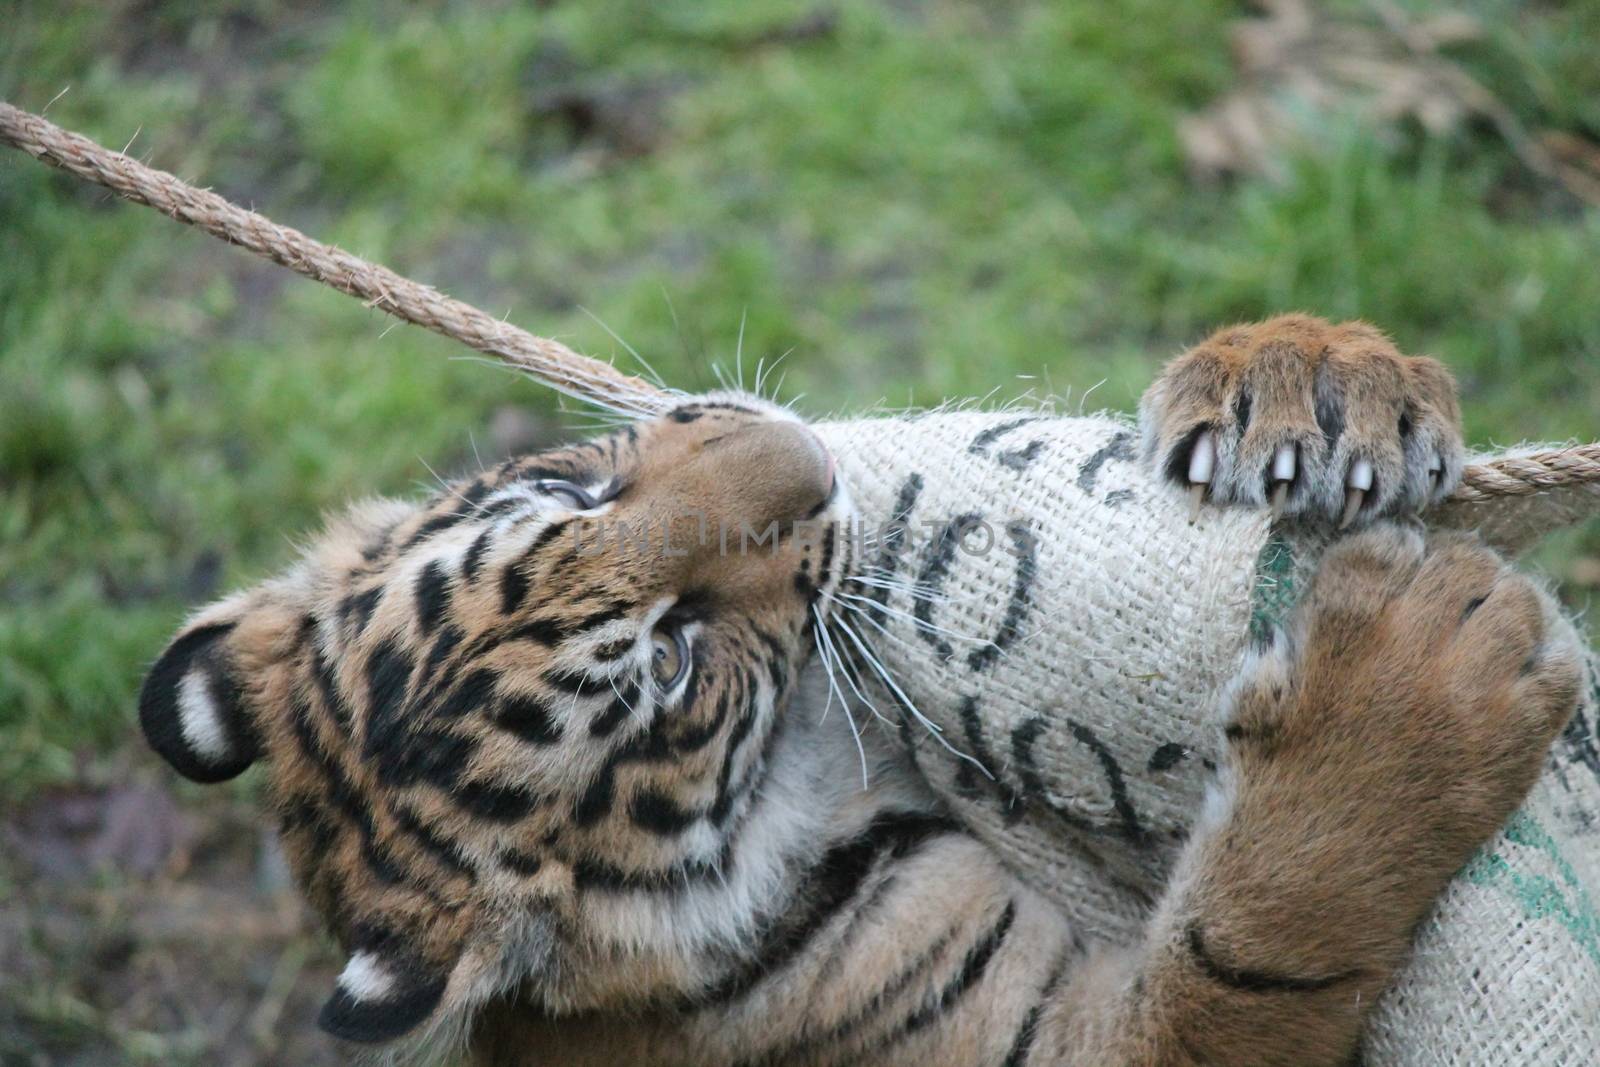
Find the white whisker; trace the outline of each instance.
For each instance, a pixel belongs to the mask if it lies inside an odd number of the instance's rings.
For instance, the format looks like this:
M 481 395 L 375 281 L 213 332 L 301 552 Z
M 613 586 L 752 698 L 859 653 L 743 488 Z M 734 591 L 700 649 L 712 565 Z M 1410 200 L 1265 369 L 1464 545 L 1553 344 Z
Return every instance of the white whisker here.
M 742 367 L 742 347 L 746 328 L 747 310 L 741 312 L 741 319 L 738 336 L 736 343 L 736 371 L 739 390 L 744 392 L 744 383 Z
M 945 736 L 941 728 L 918 709 L 893 678 L 891 673 L 861 636 L 848 626 L 842 618 L 836 617 L 834 621 L 851 640 L 867 663 L 899 699 L 903 707 L 951 754 L 970 763 L 988 778 L 994 779 L 993 773 L 979 760 L 953 746 Z
M 589 309 L 580 305 L 579 309 L 615 341 L 623 347 L 645 370 L 647 378 L 663 389 L 667 388 L 665 382 L 652 364 L 633 347 Z
M 825 624 L 824 633 L 833 649 L 848 684 L 860 701 L 871 713 L 874 717 L 887 726 L 894 726 L 893 722 L 879 711 L 876 705 L 866 693 L 867 684 L 855 664 L 854 658 L 840 654 L 837 646 Z M 841 620 L 835 618 L 829 620 L 830 624 L 839 625 L 843 628 Z
M 631 718 L 640 725 L 644 725 L 646 720 L 639 715 L 633 705 L 623 696 L 621 691 L 617 687 L 615 676 L 608 676 L 608 681 L 618 701 L 621 702 L 628 711 Z
M 834 694 L 838 696 L 857 748 L 861 767 L 863 791 L 869 787 L 869 777 L 868 766 L 860 731 L 850 711 L 847 700 L 838 686 L 829 653 L 832 647 L 825 634 L 826 628 L 820 613 L 813 604 L 814 629 L 818 640 L 819 655 L 823 662 L 827 671 L 830 693 L 828 704 L 830 707 Z
M 893 608 L 874 599 L 841 591 L 837 594 L 840 598 L 868 605 L 874 610 L 880 610 L 889 615 L 901 619 L 916 628 L 925 632 L 937 634 L 960 642 L 979 645 L 987 645 L 991 643 L 990 639 L 973 637 L 955 632 L 918 618 L 899 609 Z

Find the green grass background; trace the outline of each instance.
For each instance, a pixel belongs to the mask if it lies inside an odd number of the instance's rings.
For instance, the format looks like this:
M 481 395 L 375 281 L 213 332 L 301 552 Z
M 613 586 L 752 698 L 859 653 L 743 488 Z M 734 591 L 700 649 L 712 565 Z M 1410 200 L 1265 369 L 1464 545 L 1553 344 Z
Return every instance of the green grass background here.
M 1460 375 L 1472 442 L 1600 437 L 1600 213 L 1530 175 L 1491 131 L 1473 127 L 1439 138 L 1331 116 L 1279 179 L 1200 185 L 1186 172 L 1175 123 L 1233 85 L 1227 28 L 1249 9 L 1223 0 L 1080 3 L 838 0 L 830 32 L 796 41 L 769 32 L 816 14 L 816 0 L 594 0 L 525 4 L 0 0 L 0 96 L 168 169 L 585 351 L 629 363 L 609 327 L 683 387 L 709 386 L 742 335 L 745 361 L 788 353 L 784 391 L 813 413 L 1047 387 L 1127 410 L 1159 364 L 1215 325 L 1293 308 L 1381 323 L 1407 349 L 1442 356 Z M 470 465 L 498 416 L 525 411 L 540 435 L 580 430 L 541 388 L 456 358 L 461 350 L 163 219 L 11 153 L 0 154 L 0 798 L 83 777 L 131 741 L 132 699 L 142 671 L 189 608 L 283 564 L 320 514 L 364 493 L 407 491 Z M 1600 136 L 1600 4 L 1467 0 L 1488 34 L 1457 54 L 1529 127 Z M 1545 557 L 1575 604 L 1587 597 L 1600 530 L 1566 536 Z

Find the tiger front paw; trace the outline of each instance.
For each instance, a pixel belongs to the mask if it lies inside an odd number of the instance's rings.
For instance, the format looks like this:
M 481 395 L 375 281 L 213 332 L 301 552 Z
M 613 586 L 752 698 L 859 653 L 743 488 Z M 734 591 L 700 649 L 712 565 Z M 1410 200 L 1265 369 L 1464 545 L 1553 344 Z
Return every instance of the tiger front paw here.
M 1239 787 L 1267 821 L 1284 820 L 1285 846 L 1322 872 L 1304 872 L 1330 885 L 1355 873 L 1354 895 L 1391 893 L 1408 920 L 1512 813 L 1538 777 L 1552 742 L 1578 706 L 1581 688 L 1581 642 L 1549 596 L 1470 534 L 1423 535 L 1395 524 L 1381 524 L 1336 543 L 1326 554 L 1293 623 L 1254 672 L 1242 679 L 1227 730 Z
M 1335 325 L 1309 315 L 1285 315 L 1260 323 L 1221 330 L 1171 363 L 1140 400 L 1144 455 L 1168 480 L 1189 491 L 1197 511 L 1201 501 L 1273 508 L 1275 514 L 1332 520 L 1344 526 L 1420 509 L 1449 495 L 1461 477 L 1464 454 L 1455 384 L 1448 370 L 1434 359 L 1403 356 L 1379 330 L 1358 322 Z

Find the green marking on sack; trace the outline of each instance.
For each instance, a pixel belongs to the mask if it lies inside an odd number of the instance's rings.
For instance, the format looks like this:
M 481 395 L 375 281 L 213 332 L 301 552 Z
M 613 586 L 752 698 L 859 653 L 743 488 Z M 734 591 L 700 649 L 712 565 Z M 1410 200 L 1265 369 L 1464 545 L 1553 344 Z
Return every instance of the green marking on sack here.
M 1554 839 L 1535 817 L 1518 811 L 1505 827 L 1504 836 L 1509 842 L 1545 853 L 1555 865 L 1560 881 L 1522 871 L 1511 860 L 1487 847 L 1479 852 L 1460 875 L 1476 885 L 1498 888 L 1518 902 L 1527 921 L 1551 919 L 1565 927 L 1583 951 L 1600 967 L 1600 915 L 1582 883 Z
M 1262 645 L 1270 641 L 1273 631 L 1284 623 L 1294 605 L 1298 592 L 1295 571 L 1295 555 L 1290 543 L 1274 531 L 1263 547 L 1255 566 L 1256 578 L 1252 600 L 1252 609 L 1249 627 L 1249 637 L 1253 644 Z

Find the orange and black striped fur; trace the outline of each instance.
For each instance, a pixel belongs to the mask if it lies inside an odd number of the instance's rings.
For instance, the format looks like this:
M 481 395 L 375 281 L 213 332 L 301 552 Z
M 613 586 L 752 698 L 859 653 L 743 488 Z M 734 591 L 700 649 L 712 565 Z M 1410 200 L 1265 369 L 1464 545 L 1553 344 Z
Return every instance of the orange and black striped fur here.
M 845 519 L 850 501 L 819 441 L 787 412 L 739 394 L 703 397 L 591 443 L 507 463 L 424 504 L 365 504 L 329 528 L 291 570 L 196 615 L 154 666 L 142 697 L 141 720 L 152 745 L 188 777 L 216 782 L 261 761 L 297 881 L 349 956 L 321 1022 L 339 1037 L 408 1050 L 461 1046 L 483 1064 L 825 1065 L 1341 1065 L 1353 1055 L 1362 1016 L 1405 956 L 1410 933 L 1446 880 L 1519 802 L 1578 695 L 1576 647 L 1555 632 L 1548 600 L 1473 540 L 1423 537 L 1377 518 L 1451 485 L 1462 464 L 1453 398 L 1435 365 L 1404 360 L 1376 336 L 1297 318 L 1231 332 L 1176 362 L 1146 403 L 1152 461 L 1182 477 L 1200 433 L 1219 438 L 1210 493 L 1260 504 L 1244 466 L 1293 441 L 1301 461 L 1289 507 L 1309 516 L 1340 514 L 1338 465 L 1370 454 L 1384 488 L 1364 497 L 1361 531 L 1333 548 L 1292 626 L 1242 672 L 1231 696 L 1231 756 L 1168 888 L 1136 944 L 1094 945 L 940 809 L 892 739 L 866 730 L 870 787 L 862 788 L 850 723 L 827 703 L 811 643 L 813 614 L 851 567 L 843 541 L 790 533 L 794 521 Z M 702 531 L 765 531 L 774 522 L 784 534 L 743 551 Z

